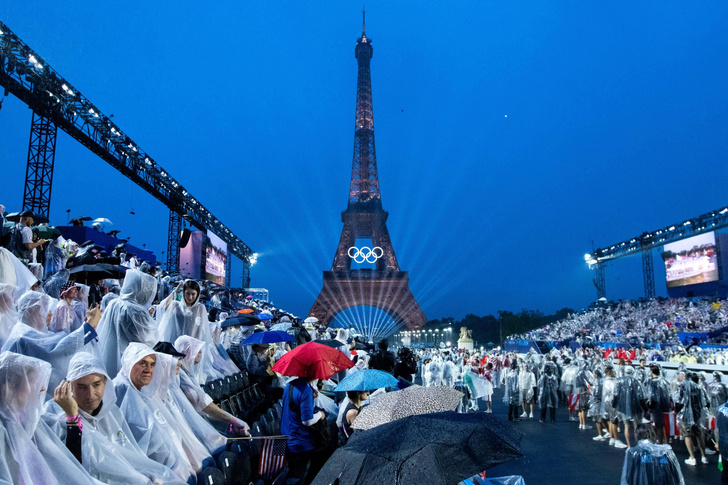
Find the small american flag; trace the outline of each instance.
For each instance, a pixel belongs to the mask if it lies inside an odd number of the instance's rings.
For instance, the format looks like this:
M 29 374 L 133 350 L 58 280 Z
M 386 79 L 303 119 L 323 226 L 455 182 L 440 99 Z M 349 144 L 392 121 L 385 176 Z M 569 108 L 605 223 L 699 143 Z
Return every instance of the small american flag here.
M 276 477 L 282 471 L 285 466 L 286 461 L 285 457 L 287 448 L 287 437 L 265 437 L 262 441 L 259 469 L 259 475 L 267 480 Z

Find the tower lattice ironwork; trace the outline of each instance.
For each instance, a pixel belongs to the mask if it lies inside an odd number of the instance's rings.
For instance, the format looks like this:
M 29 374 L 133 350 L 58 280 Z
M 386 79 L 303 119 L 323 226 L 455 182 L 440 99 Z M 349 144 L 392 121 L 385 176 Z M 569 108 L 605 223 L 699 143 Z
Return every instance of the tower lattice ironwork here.
M 421 328 L 426 322 L 426 318 L 410 289 L 408 274 L 400 269 L 391 241 L 386 224 L 388 213 L 383 210 L 380 192 L 374 139 L 373 110 L 370 67 L 373 50 L 371 39 L 366 37 L 365 26 L 355 48 L 358 70 L 353 162 L 347 209 L 342 214 L 343 229 L 331 269 L 323 273 L 323 287 L 309 314 L 327 325 L 341 311 L 358 306 L 373 306 L 386 312 L 399 324 L 403 324 L 410 329 Z M 357 238 L 371 239 L 373 247 L 382 248 L 381 257 L 376 258 L 375 269 L 353 269 L 350 248 L 355 247 Z

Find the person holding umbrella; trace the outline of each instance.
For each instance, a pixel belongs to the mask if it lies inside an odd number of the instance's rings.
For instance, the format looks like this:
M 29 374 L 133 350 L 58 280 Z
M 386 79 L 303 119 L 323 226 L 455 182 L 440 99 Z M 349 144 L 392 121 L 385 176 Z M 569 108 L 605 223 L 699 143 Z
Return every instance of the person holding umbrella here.
M 344 417 L 341 428 L 339 430 L 339 446 L 344 446 L 354 431 L 354 430 L 351 426 L 359 414 L 363 402 L 367 400 L 369 396 L 368 391 L 347 391 L 347 396 L 349 401 L 344 411 Z
M 283 393 L 283 409 L 281 421 L 281 434 L 288 435 L 286 456 L 289 464 L 289 478 L 298 478 L 303 485 L 309 485 L 332 452 L 330 445 L 324 438 L 324 433 L 316 429 L 326 426 L 326 412 L 315 409 L 314 402 L 317 392 L 314 387 L 317 379 L 327 379 L 342 370 L 353 367 L 352 361 L 339 350 L 314 342 L 310 342 L 299 346 L 286 354 L 273 366 L 272 370 L 285 375 L 298 377 L 288 383 Z

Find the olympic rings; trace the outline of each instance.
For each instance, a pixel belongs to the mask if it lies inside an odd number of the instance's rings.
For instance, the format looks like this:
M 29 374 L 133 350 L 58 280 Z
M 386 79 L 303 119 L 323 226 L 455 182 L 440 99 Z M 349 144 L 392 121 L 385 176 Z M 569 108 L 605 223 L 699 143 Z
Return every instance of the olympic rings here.
M 370 248 L 365 246 L 360 249 L 355 247 L 350 247 L 348 251 L 349 257 L 353 259 L 357 263 L 364 263 L 365 261 L 369 263 L 375 263 L 379 258 L 383 257 L 384 252 L 382 248 L 378 247 Z

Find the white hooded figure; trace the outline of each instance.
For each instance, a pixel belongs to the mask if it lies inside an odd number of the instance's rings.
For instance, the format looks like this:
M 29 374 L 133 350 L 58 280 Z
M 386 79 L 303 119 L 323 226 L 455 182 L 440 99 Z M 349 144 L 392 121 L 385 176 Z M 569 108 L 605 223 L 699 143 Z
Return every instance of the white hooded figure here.
M 205 306 L 199 301 L 200 293 L 199 285 L 192 280 L 186 280 L 183 286 L 179 286 L 166 298 L 159 305 L 157 309 L 158 335 L 160 341 L 173 342 L 180 336 L 185 335 L 195 338 L 205 343 L 202 359 L 199 366 L 200 384 L 239 372 L 233 363 L 222 356 L 213 340 L 212 331 Z M 181 301 L 177 300 L 178 295 L 182 297 Z
M 142 394 L 157 399 L 164 404 L 167 412 L 166 416 L 183 445 L 186 454 L 189 461 L 198 472 L 204 468 L 205 461 L 212 462 L 211 453 L 220 451 L 226 445 L 226 439 L 218 432 L 208 424 L 208 428 L 200 429 L 202 435 L 199 439 L 191 427 L 191 423 L 187 420 L 187 414 L 191 418 L 201 418 L 180 390 L 177 372 L 178 368 L 178 359 L 172 356 L 162 353 L 157 353 L 153 379 L 150 384 L 142 388 Z M 210 451 L 206 445 L 202 443 L 201 439 L 206 439 L 213 451 Z M 175 391 L 182 395 L 182 402 L 175 398 Z M 179 403 L 188 404 L 185 408 L 186 413 L 180 408 Z
M 181 485 L 186 483 L 167 467 L 148 458 L 137 443 L 121 411 L 115 403 L 116 399 L 113 382 L 108 377 L 98 357 L 85 352 L 79 352 L 70 361 L 67 377 L 79 407 L 78 411 L 82 424 L 81 447 L 83 467 L 95 478 L 109 485 L 141 485 L 160 483 Z M 48 401 L 44 418 L 64 442 L 66 438 L 66 414 L 54 401 Z
M 196 476 L 196 470 L 189 461 L 183 444 L 164 403 L 149 393 L 142 391 L 153 379 L 157 355 L 150 347 L 142 343 L 131 342 L 122 355 L 122 368 L 113 382 L 115 387 L 116 403 L 122 412 L 136 441 L 149 458 L 170 468 L 185 481 Z M 139 383 L 139 389 L 132 381 Z
M 82 326 L 86 314 L 84 309 L 83 314 L 79 317 L 73 306 L 76 301 L 74 300 L 69 301 L 66 293 L 73 288 L 80 288 L 76 285 L 72 285 L 61 292 L 61 296 L 52 312 L 53 312 L 49 326 L 50 332 L 63 332 L 70 333 Z
M 71 305 L 76 316 L 76 321 L 84 322 L 85 317 L 89 307 L 88 297 L 89 298 L 90 287 L 86 285 L 77 283 L 76 285 L 78 289 L 77 296 L 73 301 Z
M 442 385 L 443 377 L 443 363 L 441 358 L 439 355 L 435 355 L 429 365 L 429 369 L 430 377 L 428 387 L 434 387 Z
M 103 362 L 109 376 L 114 379 L 121 367 L 121 357 L 130 342 L 139 342 L 152 346 L 158 341 L 155 321 L 149 316 L 149 308 L 156 294 L 156 279 L 148 274 L 133 270 L 128 270 L 125 276 L 120 297 L 111 301 L 103 313 L 98 329 L 99 338 L 103 352 Z
M 460 377 L 458 370 L 458 366 L 453 362 L 448 359 L 442 363 L 442 383 L 441 385 L 449 387 L 454 387 L 455 383 Z
M 40 280 L 14 255 L 7 249 L 0 247 L 0 283 L 8 284 L 14 286 L 17 290 L 16 295 L 25 293 Z
M 51 365 L 38 359 L 9 352 L 3 352 L 0 357 L 0 451 L 3 455 L 0 468 L 0 483 L 60 485 L 69 484 L 97 484 L 41 418 L 41 413 L 51 371 Z
M 13 285 L 2 283 L 0 283 L 0 347 L 5 343 L 13 327 L 18 320 L 17 313 L 15 309 L 15 296 L 17 293 L 17 288 Z
M 53 390 L 65 377 L 69 362 L 75 353 L 83 350 L 98 354 L 98 347 L 95 341 L 96 333 L 92 326 L 86 323 L 81 327 L 70 333 L 63 332 L 55 333 L 47 331 L 46 320 L 52 300 L 48 295 L 34 291 L 28 291 L 18 301 L 18 323 L 16 323 L 2 348 L 3 351 L 9 351 L 43 360 L 52 365 L 49 385 Z
M 204 391 L 200 386 L 198 374 L 200 369 L 198 364 L 201 359 L 204 346 L 204 342 L 189 336 L 183 335 L 175 340 L 174 347 L 186 356 L 181 359 L 182 368 L 179 375 L 180 379 L 180 388 L 197 412 L 200 413 L 209 405 L 213 403 L 213 399 L 208 395 Z

